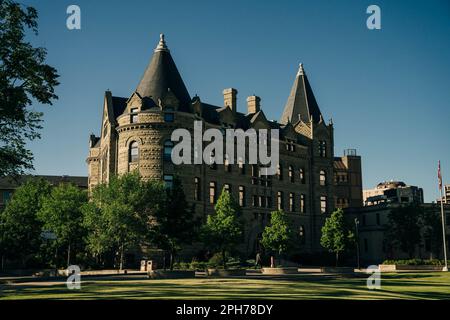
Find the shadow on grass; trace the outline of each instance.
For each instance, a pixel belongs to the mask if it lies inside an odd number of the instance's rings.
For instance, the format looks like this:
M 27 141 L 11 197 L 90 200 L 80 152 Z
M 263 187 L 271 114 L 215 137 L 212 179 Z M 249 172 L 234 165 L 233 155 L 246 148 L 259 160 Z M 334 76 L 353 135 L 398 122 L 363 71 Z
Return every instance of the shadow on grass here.
M 54 283 L 45 285 L 36 284 L 30 285 L 25 284 L 7 285 L 2 285 L 3 297 L 20 299 L 24 298 L 33 299 L 43 298 L 50 299 L 171 299 L 305 299 L 450 299 L 450 283 L 435 282 L 449 278 L 434 275 L 434 282 L 422 282 L 429 280 L 431 275 L 409 274 L 395 274 L 393 275 L 382 275 L 382 290 L 369 290 L 366 286 L 366 277 L 351 277 L 339 275 L 326 275 L 276 276 L 257 276 L 237 278 L 207 278 L 164 280 L 151 280 L 140 277 L 132 279 L 116 278 L 91 278 L 81 283 L 81 290 L 68 290 L 63 282 Z

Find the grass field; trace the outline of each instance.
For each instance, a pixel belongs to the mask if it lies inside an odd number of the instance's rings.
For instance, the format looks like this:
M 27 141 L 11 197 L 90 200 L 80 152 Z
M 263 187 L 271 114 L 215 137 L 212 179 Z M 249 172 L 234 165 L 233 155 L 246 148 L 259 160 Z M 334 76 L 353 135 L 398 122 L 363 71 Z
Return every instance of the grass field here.
M 68 290 L 64 281 L 50 282 L 37 281 L 33 282 L 11 283 L 0 283 L 0 300 L 7 299 L 354 299 L 450 299 L 450 273 L 412 273 L 382 274 L 381 290 L 369 290 L 366 286 L 366 277 L 323 275 L 298 275 L 279 277 L 254 277 L 221 279 L 217 278 L 176 279 L 166 280 L 151 280 L 139 276 L 116 279 L 110 277 L 82 279 L 81 290 Z

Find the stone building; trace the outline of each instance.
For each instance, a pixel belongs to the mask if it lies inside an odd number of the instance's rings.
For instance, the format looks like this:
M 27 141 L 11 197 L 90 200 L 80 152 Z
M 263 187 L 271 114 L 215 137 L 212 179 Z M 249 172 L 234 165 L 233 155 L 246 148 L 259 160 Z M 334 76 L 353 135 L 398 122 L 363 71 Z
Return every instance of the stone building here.
M 362 206 L 361 158 L 353 151 L 342 157 L 334 157 L 333 122 L 325 123 L 302 64 L 298 70 L 280 121 L 269 121 L 262 110 L 260 96 L 247 97 L 247 110 L 241 112 L 237 110 L 237 89 L 230 88 L 223 91 L 224 105 L 217 106 L 204 102 L 197 96 L 191 97 L 172 58 L 162 34 L 160 40 L 137 88 L 128 98 L 115 96 L 109 91 L 105 92 L 100 136 L 90 135 L 88 163 L 90 189 L 101 183 L 107 182 L 112 175 L 121 174 L 137 170 L 144 179 L 163 179 L 169 186 L 175 175 L 181 179 L 188 201 L 194 205 L 196 213 L 204 218 L 214 210 L 214 205 L 223 188 L 227 188 L 242 208 L 246 230 L 246 237 L 241 249 L 248 254 L 253 254 L 258 248 L 263 229 L 270 219 L 270 212 L 282 207 L 289 215 L 298 233 L 298 240 L 304 252 L 317 252 L 322 250 L 320 243 L 320 231 L 325 219 L 337 207 Z M 204 164 L 174 165 L 171 161 L 171 152 L 174 144 L 171 140 L 172 130 L 179 128 L 188 129 L 192 134 L 195 120 L 202 121 L 204 129 L 214 128 L 221 129 L 228 128 L 280 129 L 280 163 L 275 176 L 259 176 L 258 165 L 250 165 L 235 159 L 235 164 L 208 165 Z
M 30 179 L 43 179 L 49 182 L 52 186 L 56 186 L 62 183 L 70 183 L 75 185 L 81 189 L 88 189 L 88 178 L 85 176 L 72 176 L 64 175 L 60 176 L 48 175 L 23 175 L 15 179 L 8 177 L 4 177 L 0 178 L 0 211 L 5 208 L 7 203 L 10 199 L 17 188 Z

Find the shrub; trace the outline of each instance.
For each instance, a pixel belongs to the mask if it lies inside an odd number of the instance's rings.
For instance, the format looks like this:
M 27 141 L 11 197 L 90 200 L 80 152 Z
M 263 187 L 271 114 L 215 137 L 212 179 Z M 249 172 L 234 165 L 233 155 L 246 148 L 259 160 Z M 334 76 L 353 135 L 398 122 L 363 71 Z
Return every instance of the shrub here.
M 386 260 L 381 264 L 388 265 L 386 264 L 395 265 L 426 265 L 443 266 L 444 264 L 444 260 L 433 259 L 429 260 L 419 259 L 415 258 L 417 259 L 408 259 Z

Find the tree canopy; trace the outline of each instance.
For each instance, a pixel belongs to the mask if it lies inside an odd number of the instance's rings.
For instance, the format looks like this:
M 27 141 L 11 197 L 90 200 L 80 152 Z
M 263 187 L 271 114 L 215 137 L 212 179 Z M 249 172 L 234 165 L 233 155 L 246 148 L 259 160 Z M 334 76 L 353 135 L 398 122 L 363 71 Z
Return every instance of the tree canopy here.
M 21 4 L 8 0 L 2 0 L 0 4 L 0 176 L 16 176 L 33 167 L 32 163 L 33 157 L 32 152 L 26 148 L 26 142 L 40 137 L 39 129 L 41 129 L 42 113 L 30 109 L 33 101 L 43 104 L 51 104 L 57 97 L 53 90 L 59 84 L 57 80 L 58 76 L 56 69 L 45 63 L 46 55 L 46 49 L 39 47 L 33 47 L 30 42 L 26 41 L 27 31 L 37 34 L 38 30 L 37 19 L 38 15 L 36 10 L 32 7 L 26 7 Z
M 217 252 L 222 253 L 223 266 L 225 270 L 226 267 L 226 254 L 230 252 L 241 242 L 243 234 L 243 225 L 241 219 L 241 215 L 240 208 L 227 190 L 223 189 L 215 207 L 215 212 L 207 217 L 207 220 L 202 229 L 203 239 L 206 246 Z
M 267 249 L 274 252 L 279 255 L 288 251 L 292 242 L 293 238 L 293 232 L 287 217 L 286 213 L 282 210 L 278 210 L 271 213 L 270 225 L 266 226 L 263 232 L 261 243 Z
M 321 230 L 322 234 L 320 242 L 323 247 L 327 249 L 331 252 L 335 253 L 336 261 L 336 265 L 338 265 L 339 258 L 339 254 L 347 249 L 354 243 L 355 239 L 354 234 L 345 222 L 343 210 L 339 208 L 332 213 L 330 217 L 326 218 L 325 223 Z
M 0 249 L 2 253 L 10 258 L 21 259 L 23 266 L 29 256 L 38 252 L 42 241 L 41 237 L 42 227 L 42 223 L 37 217 L 37 213 L 41 208 L 43 203 L 44 197 L 50 193 L 51 187 L 49 183 L 42 179 L 38 179 L 30 178 L 16 190 L 6 207 L 0 214 L 0 232 L 1 238 Z
M 93 255 L 98 256 L 110 250 L 117 250 L 120 254 L 120 268 L 123 267 L 124 252 L 130 247 L 145 243 L 154 240 L 155 234 L 155 216 L 160 215 L 159 211 L 163 209 L 165 197 L 165 188 L 162 183 L 154 181 L 143 181 L 136 172 L 119 176 L 111 177 L 109 183 L 97 186 L 92 192 L 91 201 L 83 207 L 84 215 L 84 224 L 88 230 L 87 242 L 88 248 Z
M 174 257 L 184 244 L 191 244 L 193 240 L 197 238 L 197 232 L 199 221 L 194 218 L 194 213 L 193 208 L 189 206 L 180 180 L 176 175 L 173 181 L 172 187 L 166 189 L 166 197 L 163 209 L 158 211 L 156 227 L 157 241 L 158 245 L 169 252 L 170 256 L 170 269 L 173 269 Z
M 43 230 L 52 232 L 56 237 L 56 242 L 58 246 L 65 246 L 67 249 L 67 265 L 70 265 L 71 249 L 74 247 L 80 247 L 84 235 L 83 224 L 82 226 L 83 218 L 81 208 L 87 201 L 87 193 L 76 186 L 71 184 L 63 183 L 58 186 L 54 187 L 49 195 L 43 199 L 42 207 L 37 213 L 38 218 L 43 224 Z

